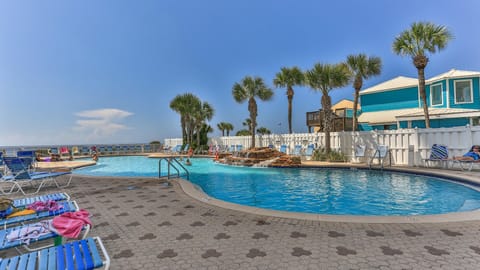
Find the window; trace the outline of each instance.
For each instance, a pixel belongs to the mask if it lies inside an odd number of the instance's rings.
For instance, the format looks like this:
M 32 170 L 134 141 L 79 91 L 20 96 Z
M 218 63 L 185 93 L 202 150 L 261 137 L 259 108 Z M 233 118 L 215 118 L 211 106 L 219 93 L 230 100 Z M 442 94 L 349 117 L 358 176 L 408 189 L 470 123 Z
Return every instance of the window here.
M 460 81 L 455 81 L 455 92 L 454 90 L 455 98 L 455 103 L 472 103 L 472 91 L 471 80 L 458 80 Z
M 430 94 L 431 104 L 432 106 L 441 105 L 443 104 L 443 97 L 442 84 L 435 84 L 430 87 Z
M 345 109 L 337 109 L 336 111 L 335 109 L 335 114 L 339 117 L 345 117 Z
M 480 117 L 473 117 L 472 120 L 472 125 L 475 126 L 480 126 Z

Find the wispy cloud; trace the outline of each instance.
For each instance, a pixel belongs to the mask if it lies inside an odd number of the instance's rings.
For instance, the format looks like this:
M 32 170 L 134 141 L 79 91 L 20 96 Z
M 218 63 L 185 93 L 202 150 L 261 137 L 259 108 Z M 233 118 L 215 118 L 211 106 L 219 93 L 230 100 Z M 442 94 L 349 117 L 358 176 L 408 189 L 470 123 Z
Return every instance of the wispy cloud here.
M 133 115 L 133 113 L 117 109 L 107 108 L 102 109 L 83 111 L 75 113 L 75 115 L 83 118 L 76 121 L 76 125 L 73 129 L 79 131 L 84 131 L 88 132 L 87 137 L 91 139 L 104 137 L 111 136 L 119 131 L 129 129 L 126 125 L 119 123 L 125 118 L 129 116 Z

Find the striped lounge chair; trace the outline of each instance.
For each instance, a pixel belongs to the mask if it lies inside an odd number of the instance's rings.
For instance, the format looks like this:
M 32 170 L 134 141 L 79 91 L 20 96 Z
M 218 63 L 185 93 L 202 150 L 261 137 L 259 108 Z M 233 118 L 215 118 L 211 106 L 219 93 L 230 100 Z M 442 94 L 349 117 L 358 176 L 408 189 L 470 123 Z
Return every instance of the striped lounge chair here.
M 18 270 L 37 269 L 91 269 L 103 267 L 105 269 L 109 269 L 110 265 L 110 259 L 102 242 L 99 236 L 78 241 L 70 242 L 60 246 L 56 246 L 25 254 L 9 258 L 4 258 L 0 259 L 0 269 L 14 269 Z
M 443 145 L 435 144 L 433 144 L 431 148 L 431 152 L 429 158 L 425 159 L 424 158 L 425 165 L 426 167 L 430 167 L 431 163 L 439 163 L 443 167 L 448 167 L 448 157 L 449 155 L 447 146 Z

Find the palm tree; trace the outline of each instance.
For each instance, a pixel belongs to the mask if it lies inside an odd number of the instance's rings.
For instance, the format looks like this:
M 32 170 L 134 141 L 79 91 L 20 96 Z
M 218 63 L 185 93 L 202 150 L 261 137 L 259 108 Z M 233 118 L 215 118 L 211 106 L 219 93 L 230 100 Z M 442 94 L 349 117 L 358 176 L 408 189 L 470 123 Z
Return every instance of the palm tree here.
M 247 118 L 243 123 L 242 121 L 242 125 L 248 128 L 248 129 L 251 134 L 252 126 L 252 122 L 250 118 Z
M 346 62 L 354 79 L 353 84 L 355 91 L 354 95 L 353 116 L 353 131 L 356 131 L 357 127 L 357 116 L 359 93 L 362 87 L 364 78 L 366 80 L 372 76 L 379 75 L 381 71 L 381 67 L 382 65 L 380 57 L 368 57 L 364 54 L 359 54 L 357 55 L 349 55 Z
M 176 112 L 180 114 L 181 120 L 182 138 L 185 143 L 191 143 L 192 139 L 194 123 L 193 125 L 193 119 L 192 115 L 194 114 L 196 108 L 198 108 L 201 103 L 200 99 L 194 95 L 190 93 L 186 93 L 181 95 L 177 95 L 170 103 L 170 108 Z
M 226 124 L 225 122 L 221 122 L 217 124 L 218 129 L 222 132 L 222 137 L 225 136 Z
M 227 136 L 229 136 L 230 132 L 230 130 L 231 132 L 234 128 L 233 124 L 226 122 L 225 129 L 227 133 Z
M 249 130 L 243 129 L 241 130 L 239 130 L 236 134 L 236 136 L 247 136 L 251 135 L 251 132 Z
M 282 67 L 280 72 L 277 73 L 273 81 L 274 86 L 278 88 L 281 87 L 286 87 L 287 91 L 286 93 L 288 100 L 288 115 L 289 133 L 292 134 L 292 104 L 294 93 L 293 86 L 298 85 L 303 85 L 304 81 L 304 75 L 302 71 L 298 67 L 294 67 L 290 68 Z
M 253 77 L 247 76 L 239 83 L 235 83 L 232 89 L 232 94 L 234 98 L 238 103 L 242 103 L 248 100 L 248 110 L 250 114 L 251 126 L 251 131 L 252 141 L 251 148 L 255 148 L 255 138 L 256 118 L 258 113 L 257 103 L 255 99 L 257 96 L 260 100 L 267 101 L 271 99 L 273 95 L 273 91 L 266 86 L 262 78 L 258 77 Z
M 331 98 L 329 93 L 332 89 L 342 87 L 348 84 L 351 75 L 346 64 L 342 63 L 333 65 L 329 64 L 323 64 L 319 63 L 314 66 L 312 70 L 308 70 L 305 75 L 307 85 L 313 89 L 321 91 L 322 95 L 321 101 L 323 113 L 323 118 L 325 137 L 325 146 L 327 154 L 331 151 L 330 140 L 330 133 L 332 124 L 331 117 Z
M 258 133 L 262 135 L 269 134 L 271 134 L 271 131 L 265 127 L 261 127 L 257 129 L 257 133 Z
M 194 116 L 195 124 L 195 128 L 197 136 L 197 146 L 200 146 L 200 136 L 202 128 L 202 127 L 207 124 L 204 122 L 211 120 L 214 114 L 214 110 L 212 106 L 208 103 L 206 102 L 202 102 L 204 103 L 200 103 L 199 108 L 195 111 Z
M 414 65 L 417 69 L 419 84 L 420 97 L 422 101 L 425 119 L 425 124 L 426 128 L 430 128 L 430 122 L 425 89 L 425 74 L 424 72 L 429 60 L 425 52 L 434 53 L 445 48 L 447 44 L 453 37 L 446 27 L 427 22 L 412 23 L 410 30 L 403 31 L 400 35 L 395 38 L 393 45 L 393 50 L 396 54 L 404 56 L 411 56 Z

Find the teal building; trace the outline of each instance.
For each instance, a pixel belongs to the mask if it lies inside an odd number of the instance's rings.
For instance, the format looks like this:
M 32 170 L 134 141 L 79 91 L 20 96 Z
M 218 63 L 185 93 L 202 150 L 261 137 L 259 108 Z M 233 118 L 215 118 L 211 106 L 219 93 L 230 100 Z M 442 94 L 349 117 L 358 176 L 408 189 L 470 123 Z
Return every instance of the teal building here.
M 364 90 L 360 92 L 361 113 L 358 119 L 359 130 L 387 130 L 405 128 L 425 128 L 424 114 L 419 92 L 418 79 L 400 76 Z M 480 72 L 457 70 L 453 69 L 447 72 L 426 80 L 426 96 L 429 109 L 430 123 L 431 128 L 452 127 L 470 125 L 480 125 Z

